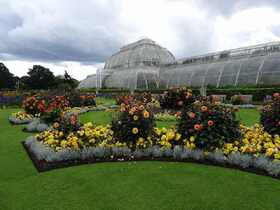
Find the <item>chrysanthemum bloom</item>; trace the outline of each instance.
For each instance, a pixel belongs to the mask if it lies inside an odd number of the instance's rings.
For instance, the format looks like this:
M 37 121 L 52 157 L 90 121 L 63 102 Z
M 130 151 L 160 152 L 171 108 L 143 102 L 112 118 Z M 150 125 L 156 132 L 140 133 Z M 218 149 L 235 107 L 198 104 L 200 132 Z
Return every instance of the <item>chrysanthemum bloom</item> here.
M 133 128 L 132 131 L 133 134 L 137 134 L 139 132 L 138 128 Z
M 148 111 L 144 111 L 143 114 L 144 118 L 149 118 L 150 115 Z
M 194 127 L 195 130 L 200 130 L 202 127 L 203 126 L 199 124 L 195 124 Z
M 56 121 L 53 125 L 53 128 L 58 128 L 59 127 L 59 123 L 57 122 Z
M 214 124 L 215 123 L 211 120 L 208 121 L 208 126 L 213 126 Z
M 207 112 L 208 111 L 208 107 L 206 106 L 202 106 L 201 109 L 202 112 Z

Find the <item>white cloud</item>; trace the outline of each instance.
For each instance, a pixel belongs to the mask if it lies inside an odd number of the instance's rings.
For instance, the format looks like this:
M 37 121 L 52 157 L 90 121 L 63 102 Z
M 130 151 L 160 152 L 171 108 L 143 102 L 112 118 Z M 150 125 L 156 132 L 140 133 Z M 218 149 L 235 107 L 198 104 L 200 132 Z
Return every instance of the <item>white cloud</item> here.
M 215 25 L 215 29 L 217 40 L 217 49 L 221 50 L 226 49 L 234 48 L 249 45 L 259 44 L 261 43 L 273 41 L 280 41 L 280 36 L 273 33 L 271 29 L 274 27 L 280 27 L 280 11 L 270 8 L 265 7 L 263 8 L 257 8 L 249 9 L 238 12 L 227 18 L 221 16 L 216 18 Z
M 26 73 L 33 64 L 41 64 L 49 68 L 57 74 L 62 74 L 65 69 L 62 64 L 68 61 L 69 67 L 69 73 L 78 79 L 83 79 L 88 74 L 92 74 L 100 63 L 104 62 L 110 55 L 114 53 L 123 45 L 136 40 L 143 36 L 149 37 L 170 50 L 177 58 L 248 45 L 278 40 L 280 35 L 280 13 L 277 1 L 272 0 L 266 1 L 259 0 L 255 3 L 251 1 L 224 1 L 222 5 L 219 0 L 208 1 L 204 0 L 87 0 L 80 1 L 70 0 L 0 0 L 0 58 L 10 69 L 14 73 L 20 76 Z

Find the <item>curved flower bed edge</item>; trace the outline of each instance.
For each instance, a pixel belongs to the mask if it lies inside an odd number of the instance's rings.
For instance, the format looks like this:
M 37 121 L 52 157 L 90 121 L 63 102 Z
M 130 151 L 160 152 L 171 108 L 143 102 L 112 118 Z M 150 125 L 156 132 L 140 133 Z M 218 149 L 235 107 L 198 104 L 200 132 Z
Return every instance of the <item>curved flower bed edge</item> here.
M 193 150 L 180 146 L 175 146 L 174 149 L 162 148 L 155 146 L 144 149 L 137 149 L 133 151 L 127 147 L 91 147 L 79 150 L 73 150 L 65 149 L 57 152 L 37 141 L 35 137 L 31 136 L 24 141 L 22 143 L 38 172 L 43 172 L 55 169 L 85 164 L 108 162 L 139 161 L 143 161 L 147 160 L 154 161 L 189 162 L 190 162 L 236 169 L 257 174 L 264 175 L 279 179 L 280 177 L 280 162 L 271 160 L 263 155 L 256 157 L 252 155 L 244 154 L 238 152 L 225 156 L 221 150 L 206 153 L 202 150 L 198 149 Z

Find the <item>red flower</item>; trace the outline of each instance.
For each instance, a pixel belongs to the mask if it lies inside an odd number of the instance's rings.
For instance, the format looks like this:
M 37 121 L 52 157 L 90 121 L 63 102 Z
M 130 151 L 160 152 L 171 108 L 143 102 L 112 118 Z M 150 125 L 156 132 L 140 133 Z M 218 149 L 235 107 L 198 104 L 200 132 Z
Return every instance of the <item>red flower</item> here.
M 215 123 L 211 120 L 208 121 L 208 126 L 213 126 L 214 124 Z
M 273 97 L 278 98 L 280 95 L 279 93 L 275 93 L 274 92 Z
M 200 124 L 195 124 L 194 127 L 195 130 L 201 130 L 202 129 L 202 125 Z

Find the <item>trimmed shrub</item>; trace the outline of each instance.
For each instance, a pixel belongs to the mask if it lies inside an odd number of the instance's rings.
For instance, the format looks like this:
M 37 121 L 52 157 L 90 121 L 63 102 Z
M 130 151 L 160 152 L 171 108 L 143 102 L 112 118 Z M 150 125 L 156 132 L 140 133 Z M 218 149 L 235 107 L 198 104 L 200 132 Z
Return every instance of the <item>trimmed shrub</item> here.
M 115 116 L 112 122 L 112 129 L 114 133 L 114 138 L 120 142 L 120 143 L 124 143 L 131 148 L 139 147 L 141 148 L 145 148 L 152 145 L 152 141 L 151 137 L 153 132 L 154 122 L 154 117 L 152 112 L 143 104 L 139 103 L 135 103 L 128 105 L 122 103 L 119 114 Z
M 204 101 L 200 102 L 196 101 L 192 106 L 187 107 L 183 110 L 182 115 L 177 125 L 178 131 L 182 135 L 182 139 L 191 140 L 197 147 L 202 149 L 213 150 L 218 147 L 219 149 L 225 143 L 232 142 L 241 138 L 241 134 L 239 126 L 239 122 L 236 118 L 234 111 L 230 108 L 215 104 Z
M 279 136 L 280 132 L 280 94 L 278 93 L 274 93 L 273 96 L 273 100 L 264 106 L 261 112 L 261 114 L 260 121 L 264 128 L 264 130 L 273 135 L 278 134 Z

